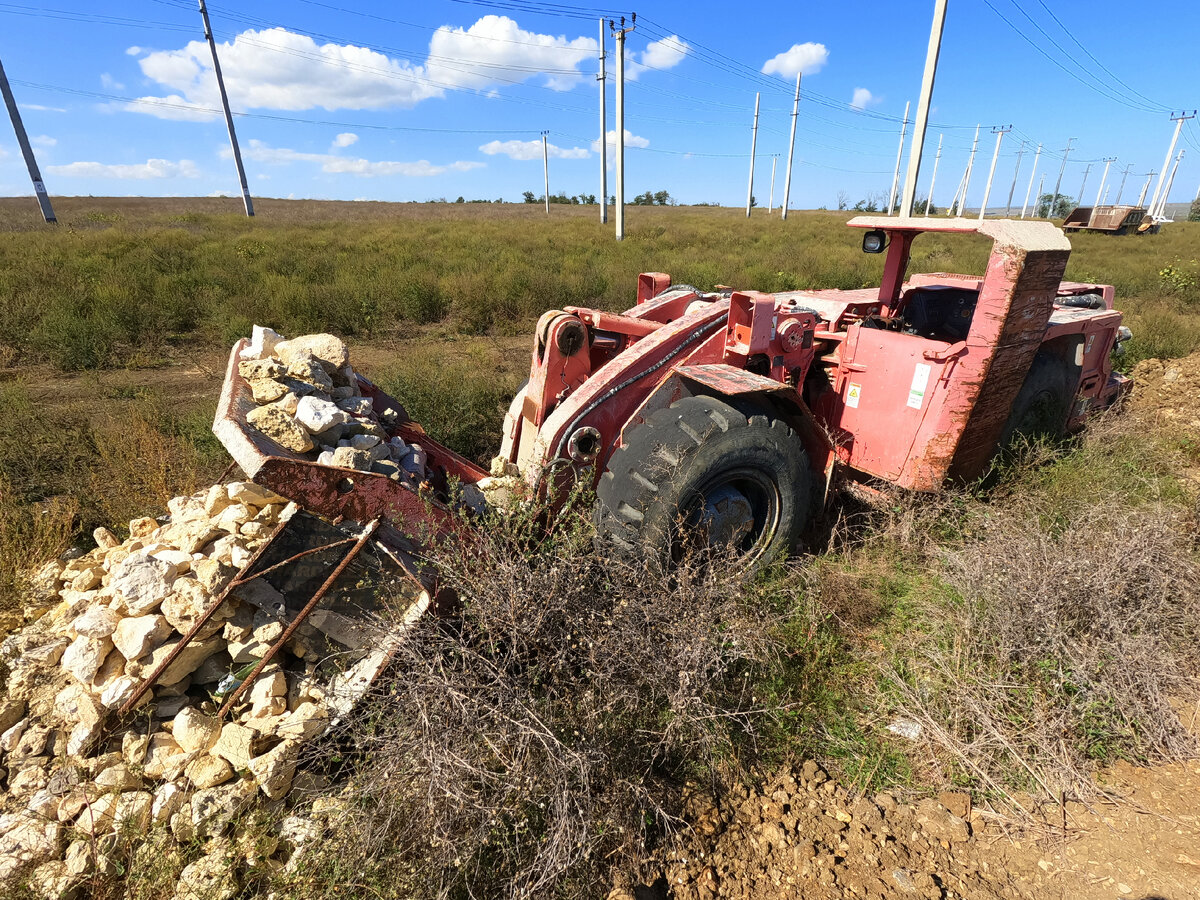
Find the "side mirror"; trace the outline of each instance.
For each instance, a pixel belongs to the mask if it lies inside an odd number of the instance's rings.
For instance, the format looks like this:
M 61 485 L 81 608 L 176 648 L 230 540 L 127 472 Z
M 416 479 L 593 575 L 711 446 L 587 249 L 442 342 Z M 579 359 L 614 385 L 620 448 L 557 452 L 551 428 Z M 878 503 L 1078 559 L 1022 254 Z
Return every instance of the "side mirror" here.
M 862 246 L 863 253 L 876 254 L 883 252 L 887 245 L 887 236 L 885 231 L 876 229 L 867 232 L 863 235 Z

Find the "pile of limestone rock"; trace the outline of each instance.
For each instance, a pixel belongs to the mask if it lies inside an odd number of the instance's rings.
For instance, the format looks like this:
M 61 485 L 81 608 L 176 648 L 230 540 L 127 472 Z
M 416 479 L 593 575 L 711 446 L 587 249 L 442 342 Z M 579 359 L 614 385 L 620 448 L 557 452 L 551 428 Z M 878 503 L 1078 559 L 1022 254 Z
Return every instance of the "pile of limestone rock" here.
M 28 882 L 47 897 L 65 896 L 94 871 L 110 868 L 123 836 L 156 831 L 186 845 L 215 844 L 259 794 L 277 800 L 292 788 L 301 746 L 326 730 L 333 716 L 346 709 L 338 695 L 358 678 L 352 668 L 332 675 L 319 668 L 316 638 L 307 622 L 243 694 L 244 701 L 222 721 L 214 714 L 222 699 L 283 634 L 284 624 L 237 595 L 237 588 L 145 694 L 134 712 L 121 720 L 114 714 L 168 655 L 278 522 L 295 512 L 294 506 L 256 485 L 242 481 L 171 500 L 167 517 L 129 522 L 130 539 L 120 543 L 106 528 L 95 531 L 96 549 L 72 559 L 53 562 L 37 573 L 26 625 L 0 645 L 0 885 Z M 202 896 L 228 876 L 211 851 L 183 872 L 179 897 Z
M 238 372 L 248 382 L 256 407 L 245 417 L 251 425 L 289 451 L 310 456 L 320 463 L 387 475 L 393 479 L 417 485 L 427 480 L 428 455 L 419 444 L 408 444 L 400 436 L 389 436 L 383 425 L 393 423 L 398 412 L 385 409 L 377 416 L 371 398 L 362 396 L 359 380 L 350 363 L 347 344 L 331 334 L 310 334 L 287 340 L 269 328 L 255 326 L 250 344 L 241 351 Z

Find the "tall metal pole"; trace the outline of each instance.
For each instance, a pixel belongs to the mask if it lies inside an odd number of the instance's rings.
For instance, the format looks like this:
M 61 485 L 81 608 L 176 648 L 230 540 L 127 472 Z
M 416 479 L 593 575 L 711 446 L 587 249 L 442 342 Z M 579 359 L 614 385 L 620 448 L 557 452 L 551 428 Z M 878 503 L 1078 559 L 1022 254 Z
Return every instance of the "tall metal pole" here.
M 775 183 L 776 167 L 778 156 L 777 154 L 772 154 L 772 165 L 769 196 L 768 214 L 773 213 L 773 195 Z
M 932 175 L 924 213 L 924 217 L 929 217 L 933 204 L 934 188 L 936 183 L 936 179 L 942 148 L 943 135 L 939 133 L 939 142 L 934 162 Z
M 933 92 L 947 5 L 947 0 L 935 0 L 933 19 L 925 66 L 915 119 L 912 145 L 910 150 L 899 215 L 907 217 L 912 215 L 918 181 L 924 141 L 928 123 L 928 116 Z M 931 195 L 927 202 L 926 211 L 932 201 L 932 183 Z
M 1071 149 L 1071 144 L 1076 138 L 1072 137 L 1068 141 L 1067 147 L 1063 150 L 1063 157 L 1055 187 L 1054 193 L 1048 213 L 1047 218 L 1052 219 L 1055 215 L 1061 182 L 1068 156 Z
M 1035 155 L 1033 166 L 1020 216 L 1021 220 L 1025 218 L 1028 204 L 1032 190 L 1043 145 L 1039 143 Z
M 615 206 L 615 236 L 617 241 L 623 240 L 624 234 L 624 81 L 625 43 L 627 33 L 634 30 L 634 26 L 625 27 L 625 18 L 621 17 L 619 30 L 610 19 L 610 29 L 614 31 L 616 40 L 617 59 L 615 128 L 617 134 Z
M 1178 140 L 1184 121 L 1195 117 L 1196 109 L 1189 115 L 1182 111 L 1177 115 L 1172 114 L 1171 119 L 1177 123 L 1167 152 L 1149 207 L 1152 216 L 1156 208 L 1160 192 Z
M 35 191 L 35 195 L 45 222 L 56 223 L 56 219 L 30 143 L 22 121 L 13 95 L 2 65 L 0 63 L 0 90 L 2 94 Z
M 1082 206 L 1084 202 L 1083 198 L 1087 180 L 1090 173 L 1090 170 L 1093 164 L 1090 161 L 1086 166 L 1082 182 L 1077 197 L 1077 205 Z
M 253 204 L 249 190 L 232 116 L 220 66 L 217 50 L 204 0 L 199 0 L 199 8 L 203 21 L 205 36 L 209 44 L 230 140 L 243 198 L 246 215 L 251 218 L 254 214 Z
M 899 174 L 907 128 L 911 101 L 906 102 L 895 167 L 889 197 L 887 215 L 892 216 L 896 211 L 896 202 L 899 180 Z
M 605 21 L 602 17 L 599 22 L 599 73 L 596 78 L 599 84 L 600 134 L 600 161 L 601 179 L 600 218 L 601 224 L 606 224 L 608 220 L 607 207 L 607 151 L 606 80 L 605 64 L 606 60 Z
M 1005 213 L 1006 219 L 1010 216 L 1013 197 L 1023 155 L 1026 141 L 1022 140 L 1018 153 L 1009 194 L 1006 202 Z
M 1132 164 L 1128 164 L 1123 171 L 1122 178 L 1116 199 L 1113 205 L 1120 205 L 1120 201 L 1127 178 L 1132 168 Z
M 1175 161 L 1171 174 L 1168 179 L 1165 187 L 1159 199 L 1158 213 L 1157 214 L 1158 218 L 1165 218 L 1165 209 L 1169 193 L 1172 187 L 1175 176 L 1181 161 L 1185 153 L 1185 149 L 1180 149 Z
M 746 206 L 746 215 L 748 219 L 751 215 L 751 209 L 753 205 L 753 191 L 756 145 L 760 103 L 760 92 L 756 92 L 756 97 L 752 133 L 752 138 L 749 173 L 749 182 Z
M 792 177 L 794 147 L 798 115 L 798 107 L 800 98 L 801 74 L 797 73 L 796 86 L 790 133 L 788 159 L 786 170 L 784 192 L 781 211 L 781 218 L 786 221 L 790 197 L 790 189 Z
M 1105 166 L 1102 175 L 1100 186 L 1097 192 L 1095 206 L 1100 206 L 1102 196 L 1111 164 L 1116 158 L 1104 158 Z M 1081 190 L 1080 201 L 1080 206 L 1083 203 Z
M 996 143 L 987 181 L 985 188 L 985 192 L 978 219 L 983 222 L 986 214 L 987 203 L 990 196 L 990 192 L 1002 142 L 1003 136 L 1011 130 L 1011 125 L 1003 128 L 993 127 L 992 131 L 997 135 Z
M 1142 207 L 1152 179 L 1155 174 L 1158 174 L 1152 169 L 1147 175 L 1147 180 L 1141 191 L 1137 204 L 1138 207 Z
M 547 215 L 549 215 L 550 209 L 550 200 L 548 174 L 548 131 L 541 131 L 543 150 L 544 172 L 544 188 L 545 210 Z
M 973 142 L 963 180 L 961 197 L 958 197 L 957 216 L 961 216 L 965 204 L 973 167 L 973 162 L 977 149 L 980 125 L 977 126 Z

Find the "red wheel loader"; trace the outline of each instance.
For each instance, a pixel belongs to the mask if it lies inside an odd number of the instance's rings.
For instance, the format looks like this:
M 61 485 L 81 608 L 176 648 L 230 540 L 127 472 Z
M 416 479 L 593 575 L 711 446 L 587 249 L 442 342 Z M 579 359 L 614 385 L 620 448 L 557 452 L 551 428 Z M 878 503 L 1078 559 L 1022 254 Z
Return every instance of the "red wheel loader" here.
M 511 402 L 494 471 L 520 486 L 514 497 L 562 498 L 571 485 L 595 486 L 597 526 L 618 548 L 670 561 L 695 543 L 731 547 L 755 564 L 795 549 L 834 492 L 851 483 L 870 490 L 886 484 L 926 492 L 982 476 L 999 450 L 1019 435 L 1060 435 L 1081 428 L 1091 414 L 1111 406 L 1131 385 L 1110 360 L 1130 335 L 1113 306 L 1113 287 L 1062 281 L 1071 246 L 1058 227 L 1033 221 L 858 217 L 848 225 L 864 230 L 863 251 L 887 254 L 879 288 L 762 293 L 751 290 L 702 291 L 655 272 L 639 276 L 636 305 L 622 314 L 572 307 L 546 312 L 535 329 L 529 381 Z M 412 586 L 410 620 L 438 594 L 419 564 L 423 550 L 457 529 L 469 527 L 452 509 L 456 489 L 495 486 L 493 475 L 436 442 L 406 416 L 402 405 L 357 374 L 355 391 L 371 401 L 355 404 L 358 426 L 394 443 L 419 443 L 425 456 L 420 481 L 330 464 L 331 448 L 292 452 L 257 430 L 248 417 L 257 407 L 238 366 L 245 340 L 234 348 L 213 429 L 249 478 L 295 502 L 305 511 L 278 534 L 279 553 L 266 548 L 234 582 L 267 581 L 275 593 L 297 596 L 276 602 L 281 620 L 292 624 L 310 613 L 323 595 L 338 592 L 318 571 L 294 578 L 286 570 L 297 561 L 320 568 L 298 525 L 318 515 L 334 531 L 324 536 L 343 569 L 360 550 L 389 563 Z M 906 274 L 913 242 L 924 232 L 981 234 L 994 242 L 984 274 Z
M 847 224 L 864 230 L 863 251 L 887 254 L 879 288 L 762 293 L 751 290 L 700 291 L 656 272 L 639 276 L 636 305 L 622 314 L 572 307 L 546 312 L 537 324 L 529 379 L 507 411 L 500 455 L 535 497 L 584 480 L 597 488 L 597 524 L 622 547 L 672 553 L 697 534 L 760 558 L 791 550 L 840 484 L 847 482 L 929 491 L 982 476 L 999 449 L 1018 435 L 1060 435 L 1081 428 L 1090 414 L 1111 406 L 1131 385 L 1112 368 L 1112 355 L 1130 335 L 1113 306 L 1113 287 L 1062 281 L 1071 246 L 1060 229 L 1034 221 L 857 217 Z M 361 378 L 363 393 L 373 399 L 372 417 L 392 411 L 391 433 L 423 442 L 434 484 L 425 494 L 378 474 L 338 468 L 283 449 L 248 425 L 245 413 L 254 406 L 237 372 L 238 346 L 232 358 L 214 429 L 248 476 L 321 516 L 359 522 L 381 517 L 406 555 L 447 531 L 451 517 L 444 491 L 449 482 L 486 484 L 491 474 L 435 442 L 405 416 L 402 405 Z M 984 274 L 906 274 L 913 242 L 924 232 L 980 234 L 993 240 Z

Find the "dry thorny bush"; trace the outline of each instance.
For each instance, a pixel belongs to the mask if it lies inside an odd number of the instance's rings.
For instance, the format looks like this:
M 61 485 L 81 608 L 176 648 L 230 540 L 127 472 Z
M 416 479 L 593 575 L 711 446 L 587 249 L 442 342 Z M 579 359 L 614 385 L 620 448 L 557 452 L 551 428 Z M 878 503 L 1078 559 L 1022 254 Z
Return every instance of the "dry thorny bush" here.
M 635 866 L 639 853 L 679 825 L 680 794 L 687 781 L 715 777 L 725 762 L 751 744 L 756 718 L 771 713 L 755 707 L 754 670 L 777 653 L 772 620 L 746 606 L 743 575 L 719 560 L 683 565 L 669 573 L 620 561 L 596 544 L 582 519 L 541 538 L 534 522 L 495 519 L 472 540 L 445 545 L 435 561 L 443 584 L 457 591 L 462 606 L 449 616 L 423 618 L 404 643 L 387 685 L 378 690 L 373 710 L 360 712 L 341 738 L 363 762 L 351 793 L 351 820 L 323 861 L 360 873 L 387 872 L 388 892 L 407 897 L 592 896 L 615 867 Z
M 1200 574 L 1188 536 L 1192 529 L 1178 508 L 1155 503 L 1132 509 L 1100 500 L 1077 506 L 1065 520 L 1043 516 L 1036 501 L 990 506 L 974 515 L 974 536 L 942 554 L 941 575 L 958 596 L 958 601 L 927 613 L 945 627 L 930 629 L 890 675 L 899 694 L 898 711 L 920 723 L 946 773 L 1007 796 L 1012 786 L 1039 788 L 1056 797 L 1064 790 L 1084 797 L 1097 791 L 1092 777 L 1096 763 L 1116 759 L 1163 761 L 1196 754 L 1196 743 L 1169 704 L 1170 698 L 1193 697 L 1200 656 Z

